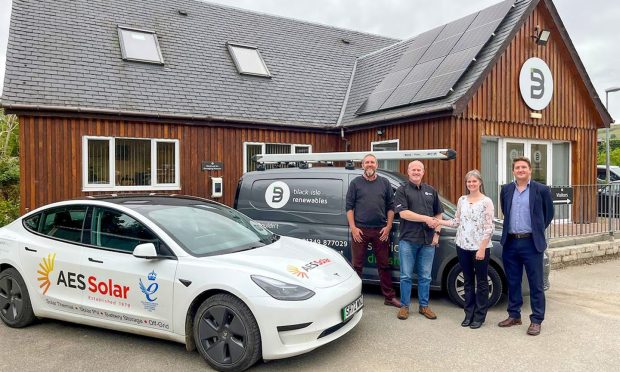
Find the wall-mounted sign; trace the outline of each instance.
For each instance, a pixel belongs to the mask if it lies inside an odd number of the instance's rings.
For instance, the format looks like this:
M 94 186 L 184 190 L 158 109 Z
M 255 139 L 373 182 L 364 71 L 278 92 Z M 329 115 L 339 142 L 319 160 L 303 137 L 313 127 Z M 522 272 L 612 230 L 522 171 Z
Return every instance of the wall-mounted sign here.
M 534 110 L 541 110 L 548 106 L 553 95 L 553 76 L 547 64 L 542 59 L 534 57 L 527 60 L 523 65 L 520 72 L 519 81 L 520 93 L 527 106 Z
M 572 204 L 573 198 L 573 187 L 550 187 L 553 204 Z
M 203 161 L 201 164 L 201 170 L 204 171 L 219 171 L 223 170 L 223 162 L 215 162 Z

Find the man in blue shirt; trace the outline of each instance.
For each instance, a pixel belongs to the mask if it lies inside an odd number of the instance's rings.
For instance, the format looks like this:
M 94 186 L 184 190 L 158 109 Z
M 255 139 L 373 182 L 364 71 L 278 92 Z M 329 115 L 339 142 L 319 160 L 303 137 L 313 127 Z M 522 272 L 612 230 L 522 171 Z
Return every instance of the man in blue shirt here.
M 543 257 L 546 247 L 545 230 L 553 218 L 554 213 L 553 204 L 550 191 L 548 187 L 535 181 L 531 180 L 531 161 L 526 157 L 517 157 L 512 162 L 515 181 L 502 187 L 500 195 L 501 208 L 504 214 L 504 223 L 501 242 L 503 246 L 503 252 L 502 256 L 508 284 L 508 318 L 499 323 L 498 327 L 508 327 L 522 324 L 520 312 L 523 301 L 521 287 L 521 281 L 524 267 L 527 275 L 530 290 L 531 313 L 530 318 L 531 323 L 526 333 L 534 336 L 540 334 L 541 324 L 544 319 L 545 307 L 543 263 Z

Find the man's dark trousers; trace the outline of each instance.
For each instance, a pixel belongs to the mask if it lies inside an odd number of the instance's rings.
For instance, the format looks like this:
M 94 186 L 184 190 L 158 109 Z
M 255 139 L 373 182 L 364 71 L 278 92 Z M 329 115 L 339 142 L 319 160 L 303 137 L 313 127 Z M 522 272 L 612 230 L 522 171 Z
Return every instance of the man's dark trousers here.
M 513 238 L 509 236 L 503 250 L 502 256 L 508 284 L 508 313 L 511 318 L 521 318 L 520 310 L 523 303 L 521 285 L 524 266 L 530 287 L 530 298 L 532 313 L 530 319 L 532 323 L 540 324 L 544 320 L 545 308 L 543 257 L 544 253 L 537 250 L 531 237 L 523 238 Z
M 361 228 L 362 234 L 362 242 L 355 242 L 352 238 L 352 266 L 361 279 L 362 277 L 364 262 L 366 258 L 367 249 L 369 242 L 376 257 L 376 264 L 380 280 L 381 291 L 385 299 L 389 300 L 395 297 L 395 293 L 392 284 L 391 269 L 388 261 L 389 257 L 389 240 L 383 241 L 380 240 L 380 232 L 381 228 Z

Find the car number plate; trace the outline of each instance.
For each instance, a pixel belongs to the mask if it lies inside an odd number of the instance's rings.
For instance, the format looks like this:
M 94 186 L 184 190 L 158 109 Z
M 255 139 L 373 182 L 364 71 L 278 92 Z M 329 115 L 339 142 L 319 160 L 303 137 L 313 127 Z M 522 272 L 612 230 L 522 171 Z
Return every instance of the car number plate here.
M 345 321 L 351 317 L 362 308 L 363 308 L 363 295 L 359 295 L 361 296 L 349 304 L 342 308 L 341 313 L 343 322 L 344 321 Z

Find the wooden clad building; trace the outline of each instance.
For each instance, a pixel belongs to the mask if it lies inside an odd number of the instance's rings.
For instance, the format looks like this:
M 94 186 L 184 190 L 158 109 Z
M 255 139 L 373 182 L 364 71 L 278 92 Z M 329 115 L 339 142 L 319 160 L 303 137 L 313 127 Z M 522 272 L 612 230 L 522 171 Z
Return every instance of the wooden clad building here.
M 497 200 L 498 186 L 511 180 L 510 160 L 521 153 L 533 159 L 533 178 L 549 185 L 592 184 L 596 181 L 596 131 L 613 121 L 600 101 L 551 0 L 509 0 L 403 41 L 286 19 L 190 0 L 184 0 L 173 6 L 162 0 L 112 1 L 61 0 L 52 6 L 43 2 L 14 2 L 11 24 L 3 107 L 20 118 L 22 211 L 51 202 L 96 193 L 169 192 L 211 197 L 213 179 L 223 178 L 222 203 L 233 205 L 238 178 L 255 167 L 251 157 L 258 153 L 282 153 L 453 148 L 459 153 L 455 162 L 428 161 L 426 180 L 454 202 L 463 191 L 463 178 L 468 169 L 482 169 L 488 194 Z M 381 166 L 404 173 L 406 162 L 384 162 Z M 77 26 L 72 19 L 83 19 Z

